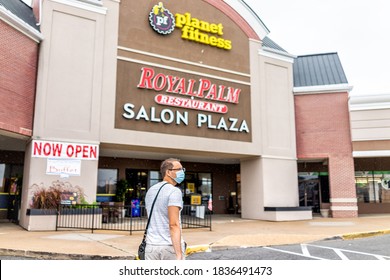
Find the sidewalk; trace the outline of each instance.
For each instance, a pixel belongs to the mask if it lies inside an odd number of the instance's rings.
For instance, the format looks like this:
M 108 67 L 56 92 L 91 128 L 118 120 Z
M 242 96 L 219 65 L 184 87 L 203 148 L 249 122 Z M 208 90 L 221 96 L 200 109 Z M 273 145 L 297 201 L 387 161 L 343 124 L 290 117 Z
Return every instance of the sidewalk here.
M 362 215 L 358 218 L 342 219 L 323 218 L 316 215 L 312 220 L 303 221 L 279 222 L 262 221 L 242 219 L 236 216 L 224 215 L 213 215 L 212 231 L 205 229 L 189 229 L 183 230 L 183 235 L 189 247 L 188 252 L 193 253 L 198 251 L 215 250 L 243 247 L 265 246 L 300 243 L 306 243 L 325 239 L 338 238 L 349 239 L 390 233 L 390 214 L 378 214 L 374 215 Z M 75 230 L 67 230 L 44 232 L 28 232 L 16 224 L 2 222 L 0 226 L 0 254 L 20 255 L 46 259 L 134 259 L 144 232 L 136 232 L 131 235 L 127 232 L 113 231 L 95 231 L 92 235 L 91 231 Z

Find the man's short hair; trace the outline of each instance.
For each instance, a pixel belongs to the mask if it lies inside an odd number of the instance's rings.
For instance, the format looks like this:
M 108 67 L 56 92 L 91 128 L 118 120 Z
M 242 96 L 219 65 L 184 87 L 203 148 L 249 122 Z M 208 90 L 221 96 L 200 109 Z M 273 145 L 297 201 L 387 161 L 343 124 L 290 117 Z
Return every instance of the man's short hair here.
M 160 170 L 161 174 L 163 178 L 165 177 L 166 173 L 168 170 L 173 168 L 174 166 L 173 162 L 180 162 L 180 159 L 173 158 L 169 158 L 165 160 L 161 163 Z

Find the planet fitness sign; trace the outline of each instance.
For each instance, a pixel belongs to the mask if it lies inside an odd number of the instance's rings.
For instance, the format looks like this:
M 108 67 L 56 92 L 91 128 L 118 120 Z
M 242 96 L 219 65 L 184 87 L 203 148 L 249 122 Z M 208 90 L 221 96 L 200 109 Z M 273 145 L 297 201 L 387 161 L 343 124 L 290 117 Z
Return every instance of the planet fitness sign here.
M 165 35 L 171 34 L 175 29 L 175 27 L 181 29 L 181 37 L 182 39 L 204 44 L 226 50 L 232 50 L 232 42 L 222 37 L 224 35 L 222 23 L 211 23 L 207 21 L 192 17 L 191 13 L 181 14 L 176 12 L 175 17 L 169 10 L 164 7 L 162 2 L 159 2 L 159 4 L 154 6 L 149 14 L 149 22 L 154 31 L 160 34 Z

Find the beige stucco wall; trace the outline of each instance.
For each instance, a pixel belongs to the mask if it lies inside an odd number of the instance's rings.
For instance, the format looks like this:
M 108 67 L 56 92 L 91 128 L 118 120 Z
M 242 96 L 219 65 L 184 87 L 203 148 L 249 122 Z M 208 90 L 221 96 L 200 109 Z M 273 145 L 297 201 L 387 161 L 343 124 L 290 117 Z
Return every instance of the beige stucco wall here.
M 68 5 L 48 0 L 43 3 L 41 31 L 45 38 L 41 44 L 34 126 L 34 138 L 86 141 L 99 141 L 102 73 L 103 65 L 103 54 L 105 38 L 105 28 L 106 8 L 102 7 L 84 4 L 81 1 L 79 6 Z
M 260 157 L 241 161 L 241 177 L 242 193 L 241 197 L 242 201 L 242 218 L 278 221 L 300 220 L 311 219 L 312 215 L 311 210 L 302 211 L 297 208 L 299 205 L 297 187 L 297 177 L 293 175 L 296 173 L 296 161 L 292 160 L 263 158 Z M 282 211 L 265 211 L 263 207 L 290 207 L 294 210 Z
M 106 29 L 106 18 L 115 22 L 119 2 L 115 0 L 104 1 L 105 7 L 75 1 L 61 2 L 48 0 L 43 1 L 41 29 L 44 39 L 41 44 L 40 49 L 34 121 L 33 139 L 38 139 L 44 141 L 56 141 L 64 143 L 74 143 L 99 144 L 101 115 L 100 113 L 104 62 L 106 41 L 115 46 L 115 37 L 110 42 L 112 31 Z M 30 207 L 32 196 L 36 186 L 49 187 L 57 180 L 79 187 L 83 189 L 86 201 L 90 203 L 96 200 L 96 195 L 98 160 L 81 160 L 80 171 L 80 176 L 71 176 L 63 179 L 60 175 L 48 175 L 46 171 L 47 163 L 47 158 L 31 157 L 31 141 L 26 148 L 25 161 L 24 183 L 22 196 L 21 225 L 28 229 L 30 220 L 26 215 L 26 210 Z M 113 13 L 107 16 L 108 9 Z
M 292 91 L 292 60 L 286 57 L 269 53 L 258 48 L 256 59 L 251 61 L 252 83 L 253 95 L 260 97 L 252 102 L 252 107 L 257 108 L 256 124 L 260 127 L 260 144 L 259 148 L 260 156 L 249 159 L 242 159 L 241 164 L 242 208 L 242 217 L 247 218 L 279 221 L 305 219 L 312 219 L 311 211 L 264 211 L 264 207 L 299 207 L 299 200 L 297 188 L 298 184 L 296 153 L 294 99 Z
M 260 82 L 259 93 L 261 97 L 259 109 L 261 113 L 260 122 L 262 133 L 261 144 L 262 142 L 262 154 L 267 156 L 286 157 L 289 159 L 296 159 L 295 117 L 294 108 L 294 99 L 292 91 L 293 86 L 292 61 L 287 60 L 283 60 L 283 57 L 277 58 L 268 57 L 266 53 L 262 52 L 258 57 L 259 63 L 259 69 L 257 73 L 260 77 Z
M 390 94 L 384 94 L 382 95 L 352 96 L 350 99 L 350 117 L 351 123 L 352 141 L 367 141 L 390 140 Z

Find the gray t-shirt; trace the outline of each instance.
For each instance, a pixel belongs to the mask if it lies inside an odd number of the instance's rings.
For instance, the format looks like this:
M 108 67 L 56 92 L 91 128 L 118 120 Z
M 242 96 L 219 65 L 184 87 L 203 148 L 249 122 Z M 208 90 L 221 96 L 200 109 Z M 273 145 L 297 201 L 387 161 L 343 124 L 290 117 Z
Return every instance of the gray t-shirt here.
M 180 207 L 180 213 L 183 207 L 182 193 L 179 188 L 168 183 L 163 186 L 160 192 L 155 203 L 149 226 L 147 233 L 147 237 L 146 242 L 151 245 L 172 245 L 172 242 L 169 229 L 168 206 L 176 206 Z M 148 217 L 154 200 L 158 191 L 162 185 L 167 182 L 160 182 L 151 187 L 147 192 L 145 199 L 145 203 Z M 179 215 L 180 225 L 181 228 L 181 220 Z

